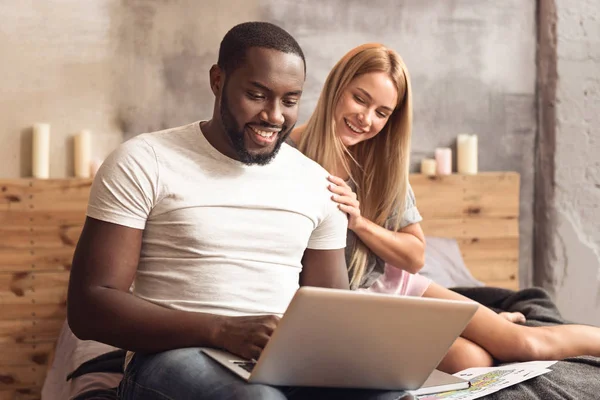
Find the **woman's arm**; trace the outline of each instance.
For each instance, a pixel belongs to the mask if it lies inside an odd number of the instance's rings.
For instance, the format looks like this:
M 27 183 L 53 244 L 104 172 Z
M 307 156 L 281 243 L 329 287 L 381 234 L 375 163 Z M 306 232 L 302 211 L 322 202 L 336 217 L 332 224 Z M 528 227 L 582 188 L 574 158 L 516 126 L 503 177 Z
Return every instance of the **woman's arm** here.
M 396 233 L 374 223 L 361 215 L 359 203 L 354 192 L 341 178 L 332 175 L 329 179 L 333 184 L 328 187 L 334 194 L 331 198 L 338 203 L 340 209 L 348 214 L 349 221 L 348 226 L 360 239 L 367 247 L 388 264 L 401 268 L 411 273 L 416 273 L 423 267 L 425 255 L 425 237 L 419 223 L 410 224 Z
M 424 235 L 419 223 L 411 224 L 397 232 L 391 231 L 376 224 L 364 217 L 360 217 L 360 222 L 358 222 L 353 230 L 365 245 L 378 256 L 389 264 L 405 270 L 411 273 L 416 273 L 423 267 L 425 254 L 425 240 Z

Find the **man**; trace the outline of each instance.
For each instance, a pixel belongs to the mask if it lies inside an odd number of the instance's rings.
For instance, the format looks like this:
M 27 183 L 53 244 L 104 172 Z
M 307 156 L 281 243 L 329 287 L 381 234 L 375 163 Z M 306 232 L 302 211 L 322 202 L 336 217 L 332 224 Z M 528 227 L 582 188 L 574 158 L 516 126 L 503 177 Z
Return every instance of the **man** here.
M 68 319 L 73 332 L 82 339 L 95 340 L 129 350 L 125 375 L 119 390 L 122 399 L 204 399 L 233 398 L 286 399 L 283 390 L 263 385 L 249 385 L 223 369 L 198 351 L 201 346 L 221 348 L 249 359 L 258 357 L 299 285 L 349 288 L 344 253 L 347 218 L 330 199 L 325 170 L 283 142 L 296 122 L 305 75 L 305 58 L 298 44 L 287 32 L 269 23 L 244 23 L 228 31 L 221 44 L 218 63 L 210 69 L 210 81 L 215 100 L 212 119 L 164 131 L 139 135 L 120 146 L 103 164 L 92 186 L 86 222 L 76 249 L 69 288 Z M 303 388 L 294 392 L 300 397 Z M 133 296 L 128 292 L 133 283 Z

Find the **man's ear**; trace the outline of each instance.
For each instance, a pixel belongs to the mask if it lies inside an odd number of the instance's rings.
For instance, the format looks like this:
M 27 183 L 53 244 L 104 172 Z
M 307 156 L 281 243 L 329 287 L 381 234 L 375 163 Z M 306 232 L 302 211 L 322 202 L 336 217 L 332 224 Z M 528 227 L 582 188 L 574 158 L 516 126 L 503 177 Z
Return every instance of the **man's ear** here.
M 221 92 L 223 86 L 224 80 L 224 72 L 218 65 L 214 64 L 210 69 L 210 74 L 209 72 L 211 90 L 215 96 L 219 96 Z

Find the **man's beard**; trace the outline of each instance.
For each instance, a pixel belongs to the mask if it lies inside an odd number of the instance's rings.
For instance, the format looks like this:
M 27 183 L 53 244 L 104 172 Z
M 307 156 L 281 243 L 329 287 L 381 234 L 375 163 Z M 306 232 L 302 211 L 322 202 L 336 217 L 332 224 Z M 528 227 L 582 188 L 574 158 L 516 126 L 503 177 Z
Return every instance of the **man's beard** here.
M 239 159 L 239 161 L 247 165 L 265 165 L 272 161 L 277 154 L 282 144 L 288 137 L 292 130 L 293 126 L 288 129 L 286 125 L 283 125 L 281 130 L 277 133 L 278 137 L 273 149 L 270 153 L 266 153 L 252 154 L 246 149 L 244 141 L 244 128 L 238 127 L 235 119 L 229 108 L 226 92 L 227 83 L 225 83 L 220 105 L 220 113 L 221 119 L 224 129 L 228 136 Z M 261 126 L 268 128 L 274 128 L 272 126 L 261 122 Z

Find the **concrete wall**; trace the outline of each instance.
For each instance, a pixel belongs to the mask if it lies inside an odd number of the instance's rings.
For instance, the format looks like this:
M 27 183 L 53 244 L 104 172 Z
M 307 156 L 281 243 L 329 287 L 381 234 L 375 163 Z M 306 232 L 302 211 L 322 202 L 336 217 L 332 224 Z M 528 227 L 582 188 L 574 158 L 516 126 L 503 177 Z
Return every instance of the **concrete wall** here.
M 212 94 L 208 89 L 208 68 L 215 61 L 220 40 L 229 27 L 246 20 L 258 18 L 258 8 L 252 1 L 232 0 L 221 2 L 138 0 L 111 0 L 81 1 L 77 0 L 19 1 L 0 0 L 0 77 L 0 178 L 31 176 L 31 125 L 36 122 L 51 123 L 51 177 L 72 176 L 72 136 L 82 129 L 92 129 L 94 156 L 102 159 L 126 137 L 133 134 L 188 122 L 207 115 L 212 108 Z
M 51 177 L 63 177 L 72 172 L 72 164 L 65 161 L 72 159 L 72 135 L 83 129 L 93 129 L 95 150 L 103 154 L 120 142 L 121 136 L 115 121 L 116 107 L 112 102 L 113 80 L 113 70 L 116 66 L 116 58 L 113 49 L 118 45 L 118 35 L 112 22 L 114 16 L 118 11 L 117 2 L 83 2 L 75 0 L 59 1 L 22 1 L 16 2 L 4 0 L 0 2 L 0 52 L 2 59 L 0 68 L 0 177 L 7 178 L 31 175 L 31 137 L 30 126 L 36 122 L 47 122 L 51 124 Z
M 549 288 L 554 291 L 557 304 L 567 319 L 600 325 L 600 17 L 600 3 L 596 0 L 556 0 L 557 22 L 557 72 L 558 76 L 556 96 L 556 150 L 554 164 L 555 193 L 552 211 L 553 221 L 552 237 L 554 250 L 547 267 L 553 272 Z
M 306 119 L 314 106 L 326 74 L 336 61 L 351 47 L 369 41 L 380 41 L 399 51 L 407 63 L 413 79 L 415 114 L 413 149 L 414 164 L 440 146 L 452 145 L 458 132 L 477 133 L 480 137 L 480 170 L 516 170 L 522 174 L 521 214 L 521 280 L 526 286 L 530 281 L 532 251 L 533 157 L 536 126 L 535 107 L 535 0 L 509 0 L 339 0 L 319 1 L 271 0 L 204 2 L 189 0 L 106 0 L 102 1 L 50 0 L 44 2 L 0 0 L 0 50 L 7 62 L 0 64 L 0 105 L 3 111 L 0 115 L 0 177 L 15 177 L 28 174 L 29 158 L 26 128 L 34 122 L 45 121 L 52 123 L 52 177 L 66 176 L 71 171 L 70 136 L 81 128 L 93 129 L 96 156 L 103 157 L 124 137 L 211 116 L 212 98 L 208 85 L 208 68 L 215 61 L 218 43 L 227 29 L 240 21 L 258 19 L 278 23 L 297 37 L 307 55 L 308 73 L 300 120 Z

